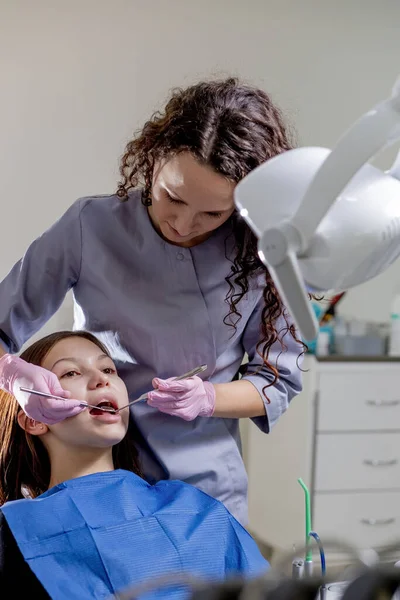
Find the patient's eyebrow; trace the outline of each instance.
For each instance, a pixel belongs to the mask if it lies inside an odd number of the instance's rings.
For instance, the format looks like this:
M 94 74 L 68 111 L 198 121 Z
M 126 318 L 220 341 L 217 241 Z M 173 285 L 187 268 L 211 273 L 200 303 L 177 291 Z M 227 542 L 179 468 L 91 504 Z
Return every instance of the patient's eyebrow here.
M 54 362 L 50 370 L 53 370 L 55 366 L 59 363 L 63 361 L 67 361 L 77 363 L 79 362 L 79 359 L 75 357 L 63 357 Z M 97 357 L 97 360 L 100 360 L 106 358 L 112 360 L 109 356 L 103 353 Z

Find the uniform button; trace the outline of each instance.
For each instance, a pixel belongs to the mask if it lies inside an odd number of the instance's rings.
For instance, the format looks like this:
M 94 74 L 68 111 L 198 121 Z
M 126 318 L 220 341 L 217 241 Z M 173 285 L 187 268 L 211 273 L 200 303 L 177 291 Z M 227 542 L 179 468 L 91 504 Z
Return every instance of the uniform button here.
M 178 253 L 177 254 L 177 260 L 181 261 L 184 260 L 184 254 L 180 252 Z

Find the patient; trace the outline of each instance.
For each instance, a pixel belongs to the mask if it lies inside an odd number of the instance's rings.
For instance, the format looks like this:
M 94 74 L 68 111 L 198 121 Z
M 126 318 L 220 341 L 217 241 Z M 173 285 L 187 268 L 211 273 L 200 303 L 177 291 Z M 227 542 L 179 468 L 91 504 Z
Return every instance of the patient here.
M 97 409 L 88 409 L 55 425 L 48 425 L 29 419 L 20 408 L 14 397 L 0 391 L 0 590 L 10 590 L 10 597 L 29 595 L 35 598 L 78 599 L 106 598 L 119 591 L 161 575 L 185 572 L 205 578 L 219 580 L 235 575 L 252 576 L 261 573 L 268 567 L 252 538 L 219 502 L 193 487 L 178 481 L 162 481 L 153 487 L 141 479 L 136 449 L 131 444 L 132 435 L 126 435 L 129 424 L 129 409 L 116 415 L 104 413 Z M 91 334 L 84 332 L 63 332 L 50 335 L 34 344 L 20 357 L 55 373 L 64 389 L 72 392 L 72 397 L 96 406 L 104 402 L 120 408 L 129 402 L 126 388 L 104 346 Z M 176 586 L 145 598 L 187 598 L 187 592 Z

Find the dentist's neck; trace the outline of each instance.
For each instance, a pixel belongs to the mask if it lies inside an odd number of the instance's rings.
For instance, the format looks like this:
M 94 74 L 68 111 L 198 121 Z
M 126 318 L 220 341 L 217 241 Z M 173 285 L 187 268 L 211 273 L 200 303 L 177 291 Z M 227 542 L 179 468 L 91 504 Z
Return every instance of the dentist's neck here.
M 68 480 L 87 475 L 114 470 L 112 452 L 112 448 L 85 448 L 73 447 L 57 452 L 53 451 L 50 456 L 51 470 L 51 474 L 49 488 Z

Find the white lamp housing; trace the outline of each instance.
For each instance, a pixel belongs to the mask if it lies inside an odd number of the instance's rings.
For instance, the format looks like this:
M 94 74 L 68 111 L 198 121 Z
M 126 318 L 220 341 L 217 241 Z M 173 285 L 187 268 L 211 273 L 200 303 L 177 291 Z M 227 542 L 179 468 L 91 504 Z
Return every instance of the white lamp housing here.
M 400 253 L 400 155 L 389 172 L 385 173 L 367 163 L 380 150 L 400 137 L 400 86 L 396 82 L 392 97 L 367 113 L 348 130 L 332 151 L 324 148 L 306 147 L 288 151 L 269 160 L 250 173 L 235 188 L 235 203 L 242 216 L 259 239 L 259 252 L 297 326 L 306 340 L 312 340 L 318 333 L 318 326 L 306 288 L 321 292 L 332 291 L 339 292 L 360 284 L 376 276 L 390 266 Z

